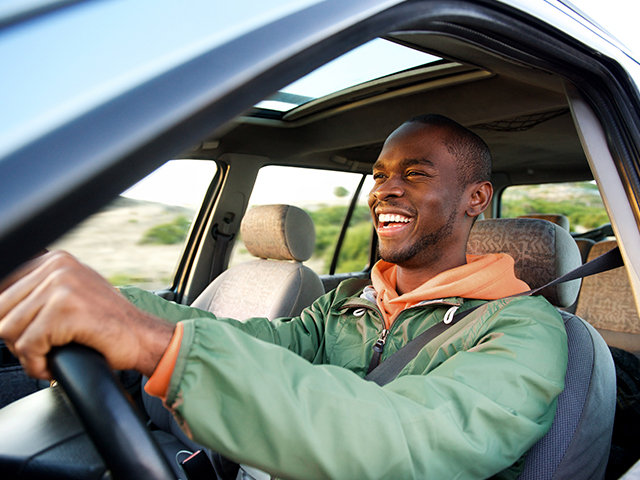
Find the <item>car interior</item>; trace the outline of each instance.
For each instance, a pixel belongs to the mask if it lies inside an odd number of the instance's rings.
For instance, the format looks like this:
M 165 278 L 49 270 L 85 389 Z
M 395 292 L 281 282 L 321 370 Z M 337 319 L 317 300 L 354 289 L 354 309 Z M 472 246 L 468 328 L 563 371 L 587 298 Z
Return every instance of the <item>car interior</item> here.
M 368 178 L 386 137 L 403 122 L 420 114 L 435 113 L 450 117 L 478 134 L 490 147 L 493 157 L 494 198 L 483 219 L 477 221 L 469 241 L 469 253 L 509 252 L 516 259 L 516 274 L 534 288 L 575 268 L 622 243 L 615 237 L 623 228 L 617 202 L 603 197 L 611 223 L 577 233 L 563 212 L 532 212 L 517 219 L 504 217 L 502 194 L 509 187 L 597 181 L 602 191 L 606 176 L 594 174 L 594 154 L 583 138 L 597 116 L 586 115 L 588 92 L 557 72 L 451 33 L 445 26 L 441 31 L 398 30 L 376 40 L 424 54 L 427 61 L 316 97 L 281 91 L 262 101 L 175 158 L 216 163 L 216 170 L 181 247 L 174 275 L 157 294 L 171 300 L 235 318 L 254 316 L 293 316 L 346 278 L 367 278 L 376 257 L 376 238 L 370 226 L 363 248 L 367 252 L 361 268 L 345 271 L 339 267 L 341 250 L 346 247 L 358 206 L 366 202 Z M 640 405 L 632 390 L 640 385 L 640 322 L 633 292 L 634 275 L 623 267 L 560 286 L 544 295 L 562 312 L 570 341 L 569 371 L 552 431 L 531 450 L 522 478 L 589 478 L 606 473 L 606 478 L 618 478 L 640 458 L 637 439 Z M 302 169 L 308 186 L 320 181 L 313 172 L 349 172 L 360 179 L 346 197 L 342 216 L 334 222 L 336 229 L 326 268 L 314 271 L 309 267 L 318 236 L 313 212 L 296 206 L 294 200 L 254 206 L 251 195 L 263 169 L 276 166 Z M 140 379 L 133 377 L 128 386 L 166 454 L 195 449 L 158 402 L 139 393 Z M 14 357 L 2 346 L 0 377 L 5 407 L 0 413 L 0 421 L 25 407 L 19 399 L 30 393 L 50 390 L 47 384 L 26 378 Z M 20 469 L 35 448 L 49 449 L 42 445 L 30 448 L 13 463 Z M 72 446 L 60 446 L 59 463 L 67 462 Z M 234 265 L 233 256 L 243 247 L 248 253 Z M 89 471 L 98 470 L 99 457 L 91 457 Z M 289 190 L 287 185 L 270 184 L 271 190 Z M 635 401 L 635 407 L 624 408 L 624 400 Z M 598 139 L 606 144 L 606 135 L 601 131 Z

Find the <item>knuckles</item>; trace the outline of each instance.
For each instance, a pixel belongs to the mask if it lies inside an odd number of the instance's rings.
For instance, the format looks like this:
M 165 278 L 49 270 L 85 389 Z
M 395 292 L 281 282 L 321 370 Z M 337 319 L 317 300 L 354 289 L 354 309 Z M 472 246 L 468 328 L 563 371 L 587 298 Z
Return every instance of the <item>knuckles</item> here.
M 27 375 L 34 378 L 44 378 L 47 376 L 42 372 L 43 365 L 46 365 L 46 358 L 33 349 L 33 345 L 19 340 L 13 345 L 13 353 L 20 361 Z
M 79 270 L 83 265 L 72 255 L 67 252 L 63 251 L 56 251 L 48 254 L 47 264 L 48 262 L 52 269 L 58 270 L 67 271 L 67 272 Z
M 68 254 L 61 252 L 61 254 L 52 260 L 51 269 L 45 280 L 47 287 L 55 289 L 58 297 L 69 298 L 76 292 L 83 289 L 85 285 L 83 267 L 75 258 Z
M 35 275 L 34 280 L 26 283 L 32 285 L 30 293 L 14 294 L 19 301 L 0 318 L 0 335 L 12 353 L 18 358 L 29 375 L 38 378 L 48 378 L 45 355 L 53 343 L 62 343 L 71 334 L 69 322 L 75 314 L 92 307 L 82 297 L 82 293 L 92 289 L 87 283 L 87 274 L 82 272 L 86 269 L 76 258 L 65 252 L 51 252 L 39 259 L 41 263 L 37 268 L 25 275 Z M 21 288 L 17 283 L 8 289 Z

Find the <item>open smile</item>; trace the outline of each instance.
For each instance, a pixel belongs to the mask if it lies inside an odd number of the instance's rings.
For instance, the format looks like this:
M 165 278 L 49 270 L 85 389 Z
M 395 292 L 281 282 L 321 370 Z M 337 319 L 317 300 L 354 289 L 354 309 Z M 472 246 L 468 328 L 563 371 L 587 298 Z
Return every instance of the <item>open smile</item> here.
M 414 219 L 401 214 L 378 214 L 378 233 L 385 235 L 392 235 L 402 230 L 413 223 Z

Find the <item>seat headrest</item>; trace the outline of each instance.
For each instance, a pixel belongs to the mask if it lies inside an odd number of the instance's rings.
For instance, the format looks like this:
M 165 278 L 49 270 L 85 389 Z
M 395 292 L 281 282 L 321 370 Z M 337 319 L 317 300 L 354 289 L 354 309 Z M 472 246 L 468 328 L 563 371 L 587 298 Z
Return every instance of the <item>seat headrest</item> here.
M 570 224 L 569 219 L 567 216 L 560 214 L 529 214 L 520 216 L 517 218 L 530 218 L 537 219 L 546 220 L 553 223 L 558 225 L 564 229 L 570 232 Z
M 467 246 L 467 254 L 478 255 L 493 253 L 507 253 L 515 259 L 515 276 L 527 283 L 531 289 L 540 287 L 580 266 L 582 262 L 580 252 L 569 232 L 556 224 L 544 220 L 527 218 L 517 218 L 513 219 L 493 219 L 477 221 L 472 229 Z M 575 302 L 580 288 L 581 280 L 573 280 L 546 289 L 541 293 L 553 306 L 568 307 Z
M 308 260 L 312 255 L 315 245 L 315 229 L 311 217 L 303 210 L 297 207 L 288 205 L 264 205 L 254 207 L 245 214 L 241 224 L 241 234 L 247 250 L 255 257 L 279 260 L 294 260 L 300 262 Z

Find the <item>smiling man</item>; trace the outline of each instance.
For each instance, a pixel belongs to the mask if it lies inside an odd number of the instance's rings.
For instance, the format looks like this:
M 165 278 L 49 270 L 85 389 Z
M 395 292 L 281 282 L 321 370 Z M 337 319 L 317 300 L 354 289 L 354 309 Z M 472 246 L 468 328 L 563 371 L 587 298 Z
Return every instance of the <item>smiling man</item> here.
M 563 323 L 556 310 L 541 297 L 498 300 L 478 309 L 424 347 L 395 380 L 383 387 L 364 380 L 377 344 L 383 361 L 425 330 L 464 310 L 529 289 L 513 273 L 513 261 L 508 255 L 465 256 L 466 244 L 472 224 L 492 199 L 490 152 L 480 138 L 457 123 L 438 115 L 419 116 L 402 125 L 388 138 L 374 167 L 375 185 L 368 199 L 379 240 L 381 261 L 374 266 L 370 285 L 347 281 L 303 311 L 299 317 L 273 320 L 254 318 L 241 322 L 170 302 L 136 288 L 123 288 L 117 293 L 106 281 L 65 253 L 51 253 L 33 261 L 0 285 L 0 333 L 31 375 L 49 378 L 45 357 L 51 346 L 76 341 L 100 350 L 114 368 L 133 368 L 151 377 L 146 390 L 163 399 L 182 428 L 193 439 L 233 459 L 287 478 L 501 478 L 515 478 L 521 469 L 524 454 L 552 425 L 557 395 L 563 390 L 568 348 Z
M 369 203 L 378 234 L 380 255 L 383 260 L 399 265 L 398 289 L 403 292 L 412 290 L 439 273 L 466 263 L 466 245 L 471 227 L 477 217 L 487 206 L 492 196 L 492 187 L 489 181 L 491 173 L 491 157 L 488 149 L 479 137 L 446 117 L 427 115 L 414 118 L 399 128 L 387 139 L 378 160 L 373 167 L 373 174 L 376 184 L 370 194 Z

